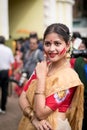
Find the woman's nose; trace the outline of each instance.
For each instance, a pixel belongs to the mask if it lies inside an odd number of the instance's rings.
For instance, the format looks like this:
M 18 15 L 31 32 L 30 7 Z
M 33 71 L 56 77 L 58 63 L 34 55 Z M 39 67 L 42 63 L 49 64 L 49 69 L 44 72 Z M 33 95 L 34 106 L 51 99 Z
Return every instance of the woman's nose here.
M 55 46 L 52 44 L 50 47 L 50 51 L 54 51 L 55 50 Z

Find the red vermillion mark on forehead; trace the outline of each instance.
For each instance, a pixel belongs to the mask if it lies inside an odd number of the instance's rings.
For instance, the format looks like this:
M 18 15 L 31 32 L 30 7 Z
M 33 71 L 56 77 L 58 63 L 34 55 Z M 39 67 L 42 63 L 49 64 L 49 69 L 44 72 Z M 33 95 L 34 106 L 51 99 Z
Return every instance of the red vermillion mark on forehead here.
M 65 53 L 66 52 L 66 48 L 64 48 L 59 54 L 61 55 Z

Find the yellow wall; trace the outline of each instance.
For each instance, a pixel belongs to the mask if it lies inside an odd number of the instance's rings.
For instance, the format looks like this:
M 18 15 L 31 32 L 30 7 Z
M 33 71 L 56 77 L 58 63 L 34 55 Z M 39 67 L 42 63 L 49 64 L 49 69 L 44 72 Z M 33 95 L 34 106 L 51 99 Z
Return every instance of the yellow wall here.
M 29 36 L 27 32 L 27 34 L 25 33 L 19 33 L 16 31 L 21 30 L 28 30 L 30 32 L 34 31 L 38 32 L 39 37 L 41 38 L 43 33 L 43 1 L 41 0 L 9 0 L 9 22 L 10 34 L 13 38 L 17 38 L 22 36 L 24 37 Z

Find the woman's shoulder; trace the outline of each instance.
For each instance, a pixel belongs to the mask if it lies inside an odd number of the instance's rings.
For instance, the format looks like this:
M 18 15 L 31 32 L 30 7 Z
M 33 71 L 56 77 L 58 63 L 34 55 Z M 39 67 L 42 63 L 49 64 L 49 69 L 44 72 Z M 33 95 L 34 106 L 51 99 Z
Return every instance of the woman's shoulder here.
M 58 79 L 59 83 L 58 81 L 59 86 L 62 86 L 62 88 L 70 88 L 75 86 L 82 85 L 82 83 L 76 71 L 72 68 L 65 68 L 62 70 L 61 71 L 58 75 Z
M 78 73 L 72 68 L 65 68 L 63 71 L 62 75 L 65 75 L 65 79 L 66 78 L 73 80 L 80 80 L 79 77 Z
M 65 68 L 64 72 L 65 70 L 68 74 L 69 72 L 69 75 L 74 75 L 72 74 L 77 75 L 78 75 L 76 71 L 75 72 L 74 68 L 71 67 Z
M 73 80 L 79 80 L 79 78 L 78 74 L 74 69 L 69 66 L 65 66 L 67 67 L 63 67 L 62 69 L 56 71 L 56 72 L 52 77 L 56 78 L 57 76 L 57 78 L 65 81 L 66 80 L 70 81 L 68 80 L 72 81 Z
M 73 76 L 78 76 L 77 72 L 71 67 L 65 67 L 67 68 L 63 68 L 60 72 L 61 74 L 59 75 L 65 75 L 66 77 Z

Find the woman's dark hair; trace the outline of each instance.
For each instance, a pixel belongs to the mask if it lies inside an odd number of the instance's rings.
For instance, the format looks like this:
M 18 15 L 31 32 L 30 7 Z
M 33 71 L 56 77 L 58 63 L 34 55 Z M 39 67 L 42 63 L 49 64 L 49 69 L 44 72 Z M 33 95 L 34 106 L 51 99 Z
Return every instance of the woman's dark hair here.
M 45 38 L 48 34 L 53 33 L 55 33 L 59 35 L 63 38 L 66 43 L 68 43 L 68 42 L 70 39 L 70 35 L 69 28 L 65 25 L 61 23 L 56 23 L 49 25 L 45 31 L 44 34 L 43 40 L 45 40 Z

